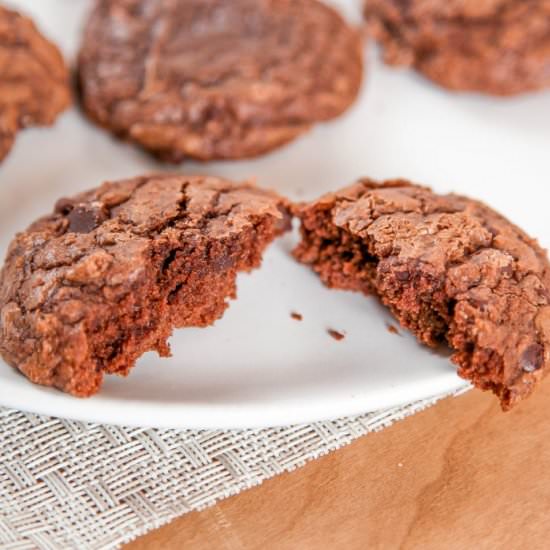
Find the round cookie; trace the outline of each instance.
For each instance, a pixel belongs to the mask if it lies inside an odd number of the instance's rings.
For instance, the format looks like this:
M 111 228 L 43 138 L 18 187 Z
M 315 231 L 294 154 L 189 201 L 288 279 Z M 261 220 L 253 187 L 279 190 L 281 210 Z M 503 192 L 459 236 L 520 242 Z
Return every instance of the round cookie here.
M 538 89 L 550 86 L 550 0 L 367 0 L 365 4 L 365 14 L 371 33 L 382 45 L 386 62 L 390 64 L 412 66 L 434 81 L 445 87 L 455 90 L 475 91 L 498 95 L 509 95 Z
M 53 124 L 58 114 L 70 104 L 70 92 L 68 72 L 58 48 L 42 36 L 32 21 L 16 12 L 0 6 L 0 161 L 6 156 L 13 144 L 16 134 L 20 129 L 32 126 L 45 126 Z
M 126 374 L 144 352 L 155 349 L 162 357 L 169 354 L 167 340 L 174 327 L 205 327 L 221 317 L 227 306 L 227 300 L 236 296 L 236 273 L 259 267 L 264 249 L 277 236 L 289 228 L 289 218 L 285 199 L 247 183 L 238 184 L 215 178 L 174 175 L 153 175 L 123 181 L 106 183 L 94 190 L 58 202 L 53 213 L 37 221 L 13 240 L 0 276 L 0 352 L 7 362 L 18 369 L 33 382 L 55 387 L 77 396 L 88 396 L 98 391 L 105 373 Z
M 422 342 L 434 346 L 445 341 L 454 350 L 453 361 L 459 365 L 459 374 L 484 390 L 492 390 L 500 399 L 503 409 L 509 409 L 530 394 L 550 366 L 550 265 L 545 251 L 519 228 L 482 203 L 457 195 L 437 195 L 429 189 L 398 180 L 378 184 L 369 180 L 363 180 L 350 187 L 323 197 L 315 202 L 297 207 L 297 214 L 301 219 L 302 240 L 294 252 L 297 259 L 313 268 L 327 286 L 377 294 L 404 326 L 412 331 Z
M 201 160 L 246 158 L 263 154 L 291 140 L 308 130 L 312 124 L 338 116 L 351 105 L 358 93 L 362 76 L 362 47 L 359 33 L 348 26 L 337 12 L 316 0 L 152 0 L 98 0 L 87 24 L 79 59 L 79 75 L 83 106 L 90 117 L 119 136 L 136 143 L 166 161 L 178 162 L 188 157 Z

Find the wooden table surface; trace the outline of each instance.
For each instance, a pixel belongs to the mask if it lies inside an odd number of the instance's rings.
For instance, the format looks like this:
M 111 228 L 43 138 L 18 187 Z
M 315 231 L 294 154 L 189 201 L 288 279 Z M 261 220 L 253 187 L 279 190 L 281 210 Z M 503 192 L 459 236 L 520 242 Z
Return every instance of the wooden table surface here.
M 550 549 L 550 421 L 550 379 L 547 379 L 537 394 L 512 412 L 504 414 L 491 396 L 473 390 L 462 397 L 448 399 L 379 433 L 368 435 L 345 448 L 313 462 L 294 472 L 282 475 L 200 513 L 191 513 L 127 546 L 127 550 L 172 549 L 198 550 L 421 549 Z

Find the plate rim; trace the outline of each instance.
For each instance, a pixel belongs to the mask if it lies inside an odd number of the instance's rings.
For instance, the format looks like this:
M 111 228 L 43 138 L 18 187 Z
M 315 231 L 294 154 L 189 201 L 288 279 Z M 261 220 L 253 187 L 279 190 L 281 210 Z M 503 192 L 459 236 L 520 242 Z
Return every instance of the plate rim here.
M 153 403 L 142 400 L 121 401 L 113 397 L 106 397 L 98 394 L 89 398 L 77 398 L 55 389 L 33 384 L 14 368 L 5 364 L 0 366 L 13 371 L 2 378 L 0 390 L 0 406 L 29 413 L 88 423 L 149 429 L 241 430 L 246 429 L 263 429 L 328 421 L 340 418 L 382 411 L 417 402 L 459 393 L 472 387 L 470 383 L 461 379 L 451 370 L 441 373 L 436 380 L 432 378 L 396 388 L 390 387 L 375 394 L 349 396 L 325 401 L 322 396 L 310 401 L 302 408 L 296 401 L 289 403 L 282 400 L 272 402 L 263 408 L 263 414 L 258 414 L 258 404 L 253 402 L 245 404 L 179 403 Z

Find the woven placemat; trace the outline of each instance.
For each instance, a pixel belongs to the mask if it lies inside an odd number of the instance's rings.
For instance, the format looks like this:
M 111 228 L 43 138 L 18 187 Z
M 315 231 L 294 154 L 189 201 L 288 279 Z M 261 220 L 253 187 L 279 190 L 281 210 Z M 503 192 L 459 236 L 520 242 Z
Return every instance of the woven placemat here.
M 0 548 L 6 550 L 113 549 L 192 510 L 199 510 L 281 473 L 295 469 L 370 432 L 378 430 L 430 406 L 445 396 L 439 396 L 408 405 L 337 420 L 290 427 L 233 431 L 142 429 L 83 423 L 0 408 Z

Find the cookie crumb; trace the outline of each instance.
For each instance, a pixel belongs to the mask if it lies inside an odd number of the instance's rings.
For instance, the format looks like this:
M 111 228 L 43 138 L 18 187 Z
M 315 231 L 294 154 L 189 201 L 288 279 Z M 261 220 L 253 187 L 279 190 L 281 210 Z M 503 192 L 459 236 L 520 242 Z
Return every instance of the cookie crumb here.
M 303 315 L 297 312 L 293 311 L 290 315 L 292 319 L 296 320 L 297 321 L 302 321 L 303 319 Z
M 342 333 L 333 329 L 329 329 L 331 328 L 327 329 L 327 332 L 331 337 L 337 341 L 340 341 L 344 339 L 345 338 L 345 334 Z
M 390 334 L 400 335 L 400 333 L 398 329 L 392 324 L 390 323 L 386 323 L 386 325 L 388 332 L 392 333 Z

